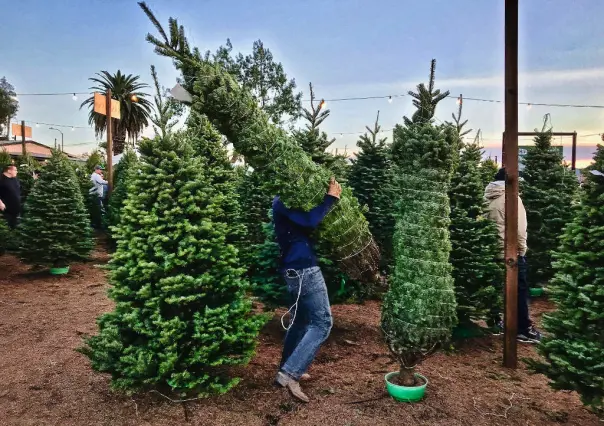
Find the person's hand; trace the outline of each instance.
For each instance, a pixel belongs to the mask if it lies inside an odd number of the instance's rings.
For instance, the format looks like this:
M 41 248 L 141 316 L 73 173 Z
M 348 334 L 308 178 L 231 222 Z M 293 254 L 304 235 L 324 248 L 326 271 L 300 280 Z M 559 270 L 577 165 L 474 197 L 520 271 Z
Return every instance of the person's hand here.
M 0 211 L 4 211 L 6 208 L 5 204 L 1 201 L 3 200 L 0 200 Z
M 327 194 L 334 197 L 338 199 L 340 199 L 341 194 L 342 190 L 341 185 L 336 181 L 335 177 L 332 177 L 330 181 L 328 190 Z

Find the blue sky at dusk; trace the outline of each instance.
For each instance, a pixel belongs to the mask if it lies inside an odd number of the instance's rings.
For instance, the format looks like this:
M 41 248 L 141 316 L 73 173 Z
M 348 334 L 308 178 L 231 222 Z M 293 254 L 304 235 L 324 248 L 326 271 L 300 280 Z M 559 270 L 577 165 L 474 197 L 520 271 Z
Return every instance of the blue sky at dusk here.
M 172 15 L 185 25 L 191 43 L 203 50 L 214 49 L 230 37 L 236 51 L 248 53 L 254 40 L 261 39 L 308 98 L 308 83 L 312 80 L 317 96 L 327 98 L 400 95 L 428 79 L 430 59 L 437 58 L 437 87 L 466 97 L 503 99 L 503 0 L 348 0 L 244 1 L 220 0 L 178 1 L 152 0 L 147 2 L 163 23 Z M 0 44 L 0 76 L 5 75 L 19 93 L 86 92 L 89 87 L 88 77 L 101 70 L 140 74 L 143 80 L 151 83 L 149 65 L 156 64 L 162 85 L 172 87 L 177 75 L 169 60 L 156 56 L 144 37 L 153 28 L 136 3 L 129 0 L 0 0 L 4 16 Z M 604 105 L 604 2 L 600 0 L 520 0 L 520 102 Z M 383 129 L 390 129 L 413 111 L 410 97 L 399 97 L 390 104 L 385 99 L 327 103 L 332 114 L 322 129 L 338 139 L 333 147 L 353 150 L 358 136 L 339 133 L 360 132 L 374 121 L 378 109 Z M 520 131 L 529 131 L 541 127 L 543 115 L 550 112 L 555 131 L 577 131 L 579 135 L 579 159 L 589 158 L 604 126 L 604 109 L 536 107 L 520 107 Z M 79 110 L 83 95 L 76 101 L 68 96 L 20 96 L 19 120 L 80 126 L 87 126 L 87 111 Z M 498 156 L 503 125 L 503 104 L 468 101 L 464 101 L 464 115 L 472 129 L 482 128 L 486 152 Z M 64 128 L 66 151 L 76 153 L 91 150 L 96 145 L 92 128 L 72 130 Z M 448 120 L 457 107 L 454 97 L 441 102 L 437 111 L 437 119 Z M 41 126 L 34 128 L 34 139 L 51 145 L 58 133 Z

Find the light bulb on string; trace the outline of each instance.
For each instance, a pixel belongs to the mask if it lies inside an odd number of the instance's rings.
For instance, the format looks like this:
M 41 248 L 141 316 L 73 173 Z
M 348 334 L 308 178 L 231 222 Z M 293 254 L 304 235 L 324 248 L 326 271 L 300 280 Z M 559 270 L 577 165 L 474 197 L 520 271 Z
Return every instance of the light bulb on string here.
M 389 96 L 388 98 L 388 102 L 391 103 L 392 103 L 393 99 L 392 100 L 392 96 Z
M 528 103 L 526 108 L 528 109 L 526 110 L 531 110 L 532 108 L 532 104 Z
M 327 105 L 326 104 L 325 100 L 322 100 L 320 103 L 319 107 L 321 110 L 325 109 Z
M 458 105 L 461 105 L 462 103 L 462 98 L 460 97 L 458 97 L 456 101 L 457 106 Z
M 138 97 L 134 94 L 132 94 L 130 98 L 132 102 L 136 102 L 134 103 L 138 102 Z
M 77 100 L 77 96 L 74 92 L 72 98 L 75 102 Z
M 35 127 L 39 128 L 39 123 L 35 123 Z
M 340 138 L 343 138 L 343 133 L 340 133 Z
M 75 131 L 75 128 L 73 127 L 70 128 L 72 129 L 70 130 Z

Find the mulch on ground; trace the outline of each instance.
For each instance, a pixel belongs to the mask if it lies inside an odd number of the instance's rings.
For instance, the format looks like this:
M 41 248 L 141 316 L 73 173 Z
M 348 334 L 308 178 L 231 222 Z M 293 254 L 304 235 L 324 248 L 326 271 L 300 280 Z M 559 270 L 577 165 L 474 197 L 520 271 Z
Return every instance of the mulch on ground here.
M 83 335 L 96 332 L 95 320 L 100 314 L 110 310 L 112 305 L 106 296 L 107 284 L 104 266 L 109 257 L 101 246 L 95 253 L 92 262 L 72 266 L 69 276 L 55 277 L 42 273 L 32 273 L 14 257 L 6 255 L 0 258 L 0 425 L 322 425 L 540 425 L 561 424 L 586 426 L 601 424 L 596 417 L 582 406 L 576 394 L 551 391 L 544 376 L 530 375 L 522 362 L 515 372 L 501 367 L 502 337 L 492 337 L 468 340 L 426 360 L 418 370 L 429 379 L 427 398 L 418 404 L 396 403 L 385 394 L 384 374 L 397 369 L 381 337 L 379 328 L 380 306 L 376 301 L 362 305 L 342 305 L 333 307 L 335 323 L 332 333 L 311 369 L 312 379 L 303 386 L 313 400 L 307 405 L 297 404 L 282 390 L 271 385 L 279 359 L 283 334 L 277 314 L 262 331 L 256 356 L 248 366 L 240 369 L 241 384 L 226 396 L 175 404 L 156 393 L 145 393 L 130 397 L 109 391 L 109 377 L 93 372 L 86 358 L 74 350 L 81 345 Z M 541 298 L 532 304 L 532 313 L 537 321 L 553 306 Z M 534 346 L 519 343 L 519 357 L 535 357 Z

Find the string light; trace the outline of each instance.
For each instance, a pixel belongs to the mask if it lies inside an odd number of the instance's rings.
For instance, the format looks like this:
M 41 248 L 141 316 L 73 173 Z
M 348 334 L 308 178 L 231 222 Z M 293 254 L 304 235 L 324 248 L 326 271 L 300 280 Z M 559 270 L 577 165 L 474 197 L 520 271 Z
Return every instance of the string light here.
M 35 127 L 39 128 L 39 124 L 37 123 L 36 122 Z
M 528 109 L 526 110 L 531 110 L 532 108 L 532 104 L 528 103 L 526 108 Z
M 343 136 L 343 133 L 340 133 L 340 138 L 343 138 L 344 134 Z
M 74 92 L 72 98 L 74 101 L 78 101 L 76 100 L 78 99 L 76 94 Z
M 132 102 L 136 102 L 134 103 L 138 102 L 138 96 L 137 98 L 136 94 L 132 94 L 130 98 Z
M 392 103 L 393 99 L 392 100 L 392 96 L 389 96 L 388 98 L 388 102 L 391 103 Z
M 327 105 L 326 106 L 326 102 L 327 101 L 323 100 L 321 101 L 319 106 L 321 110 L 325 109 Z
M 457 98 L 456 103 L 457 105 L 461 105 L 462 104 L 462 100 L 461 96 Z
M 74 131 L 75 131 L 75 127 L 71 127 L 71 130 Z

